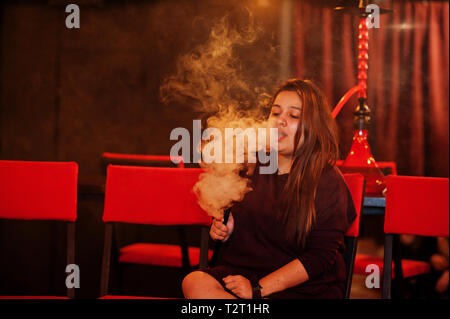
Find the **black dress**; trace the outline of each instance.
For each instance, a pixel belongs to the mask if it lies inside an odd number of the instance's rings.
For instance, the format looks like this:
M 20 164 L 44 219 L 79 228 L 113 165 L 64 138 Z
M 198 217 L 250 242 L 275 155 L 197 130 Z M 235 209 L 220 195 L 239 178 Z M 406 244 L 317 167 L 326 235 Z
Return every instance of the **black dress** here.
M 222 246 L 221 257 L 216 267 L 204 270 L 215 278 L 224 286 L 222 278 L 228 275 L 241 275 L 251 280 L 257 280 L 263 277 L 296 259 L 300 260 L 308 274 L 309 280 L 301 284 L 273 294 L 266 297 L 275 298 L 343 298 L 346 275 L 346 270 L 343 256 L 344 250 L 344 234 L 356 217 L 352 199 L 344 180 L 338 169 L 329 165 L 320 178 L 316 194 L 316 221 L 306 240 L 305 248 L 301 249 L 295 242 L 286 240 L 284 228 L 277 220 L 275 214 L 281 192 L 287 181 L 288 174 L 280 175 L 276 174 L 260 174 L 257 168 L 251 179 L 251 185 L 253 190 L 246 194 L 242 202 L 237 203 L 232 209 L 234 220 L 234 230 L 231 236 Z

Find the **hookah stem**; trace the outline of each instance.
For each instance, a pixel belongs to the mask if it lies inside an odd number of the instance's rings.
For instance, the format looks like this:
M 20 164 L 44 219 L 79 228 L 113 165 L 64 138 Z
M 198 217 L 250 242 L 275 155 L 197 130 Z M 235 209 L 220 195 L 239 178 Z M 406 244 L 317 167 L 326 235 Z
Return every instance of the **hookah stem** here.
M 358 85 L 360 89 L 358 96 L 360 98 L 367 99 L 367 76 L 368 66 L 369 34 L 368 30 L 366 17 L 361 17 L 360 22 L 358 27 L 359 31 L 358 38 Z
M 358 97 L 360 101 L 360 103 L 367 99 L 367 82 L 368 60 L 368 54 L 369 44 L 368 42 L 369 36 L 366 18 L 361 16 L 358 28 L 359 29 L 358 40 L 358 73 L 357 77 L 358 85 L 349 90 L 341 99 L 333 110 L 332 113 L 333 118 L 337 118 L 336 117 L 344 105 L 349 99 L 352 96 L 356 93 L 358 93 Z
M 210 263 L 210 267 L 214 267 L 216 263 L 221 245 L 223 243 L 220 241 L 216 243 L 213 253 Z M 230 207 L 226 209 L 224 213 L 224 217 L 223 224 L 226 225 L 228 221 L 231 211 L 231 207 Z

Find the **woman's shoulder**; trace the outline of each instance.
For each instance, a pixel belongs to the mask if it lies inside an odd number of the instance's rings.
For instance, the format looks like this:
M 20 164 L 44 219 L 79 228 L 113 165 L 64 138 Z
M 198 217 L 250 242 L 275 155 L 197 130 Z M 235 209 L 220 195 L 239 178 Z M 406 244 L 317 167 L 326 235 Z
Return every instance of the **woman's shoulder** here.
M 319 181 L 316 192 L 316 203 L 319 208 L 325 208 L 330 206 L 339 205 L 346 205 L 348 194 L 347 185 L 342 174 L 336 166 L 327 165 L 320 178 Z
M 344 232 L 354 219 L 356 215 L 350 193 L 345 182 L 344 177 L 338 168 L 334 166 L 328 165 L 320 178 L 316 195 L 316 203 L 318 211 L 318 215 L 330 220 L 341 228 Z
M 318 187 L 318 189 L 324 188 L 327 189 L 335 190 L 340 189 L 346 189 L 346 184 L 343 176 L 339 169 L 335 166 L 328 164 L 327 164 L 319 180 Z

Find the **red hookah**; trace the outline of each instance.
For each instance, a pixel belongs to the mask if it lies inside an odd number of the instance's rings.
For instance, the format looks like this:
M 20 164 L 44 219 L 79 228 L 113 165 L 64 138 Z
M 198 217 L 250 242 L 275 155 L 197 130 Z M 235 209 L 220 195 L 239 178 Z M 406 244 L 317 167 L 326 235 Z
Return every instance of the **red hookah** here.
M 358 85 L 349 90 L 341 99 L 333 111 L 333 117 L 336 117 L 343 106 L 353 94 L 358 93 L 358 104 L 354 112 L 353 123 L 354 121 L 354 132 L 352 145 L 349 153 L 340 168 L 343 173 L 361 173 L 366 178 L 366 195 L 374 197 L 383 196 L 386 188 L 385 179 L 384 175 L 378 166 L 371 152 L 368 139 L 370 123 L 370 110 L 367 104 L 367 83 L 369 36 L 367 21 L 368 13 L 365 11 L 366 7 L 361 0 L 358 8 L 335 8 L 343 12 L 360 15 L 358 43 Z M 383 9 L 382 13 L 390 11 Z

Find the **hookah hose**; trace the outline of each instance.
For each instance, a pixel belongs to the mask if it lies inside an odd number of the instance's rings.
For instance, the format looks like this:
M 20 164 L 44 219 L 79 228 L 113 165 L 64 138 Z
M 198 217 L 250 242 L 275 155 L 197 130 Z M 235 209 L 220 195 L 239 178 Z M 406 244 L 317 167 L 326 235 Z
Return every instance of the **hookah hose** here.
M 210 267 L 214 267 L 217 261 L 217 260 L 219 253 L 219 252 L 222 242 L 220 241 L 216 243 L 211 260 L 210 261 Z M 226 209 L 224 213 L 224 217 L 223 224 L 226 225 L 228 221 L 231 212 L 231 208 L 233 207 L 230 207 Z
M 355 86 L 346 93 L 341 99 L 333 110 L 332 113 L 333 118 L 337 118 L 336 117 L 342 108 L 345 104 L 350 98 L 352 96 L 356 93 L 358 92 L 359 93 L 361 89 L 360 90 L 360 86 Z

